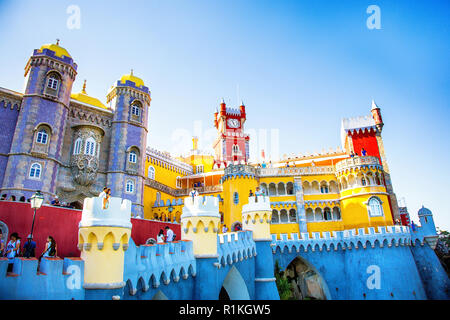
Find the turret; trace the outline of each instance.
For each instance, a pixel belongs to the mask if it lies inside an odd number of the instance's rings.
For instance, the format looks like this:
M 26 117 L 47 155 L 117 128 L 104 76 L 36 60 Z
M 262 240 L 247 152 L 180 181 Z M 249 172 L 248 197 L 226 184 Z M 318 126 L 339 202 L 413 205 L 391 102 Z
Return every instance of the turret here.
M 239 107 L 243 121 L 244 120 L 246 119 L 246 114 L 244 102 L 242 100 L 240 107 Z
M 107 184 L 111 189 L 111 194 L 132 201 L 132 215 L 143 218 L 143 203 L 144 185 L 145 155 L 147 143 L 147 133 L 148 113 L 151 100 L 149 88 L 145 86 L 143 80 L 135 76 L 132 69 L 130 74 L 125 75 L 112 87 L 107 96 L 107 101 L 114 113 L 111 130 L 111 146 L 109 154 L 107 173 Z
M 375 122 L 377 129 L 381 132 L 384 125 L 383 121 L 382 120 L 380 108 L 377 106 L 374 100 L 372 100 L 372 106 L 371 110 L 372 116 Z
M 243 206 L 246 202 L 249 196 L 250 191 L 255 192 L 258 185 L 256 174 L 256 169 L 248 165 L 229 165 L 225 170 L 222 178 L 224 205 L 223 209 L 224 213 L 224 223 L 233 230 L 235 226 L 239 224 L 242 226 L 242 212 Z
M 193 251 L 196 258 L 210 258 L 217 257 L 217 236 L 220 224 L 220 219 L 218 199 L 213 196 L 200 197 L 199 195 L 194 197 L 188 197 L 184 199 L 184 206 L 182 210 L 181 221 L 182 240 L 189 240 L 193 242 Z
M 270 204 L 270 198 L 267 196 L 253 196 L 248 198 L 248 204 L 243 205 L 242 210 L 242 214 L 243 230 L 249 230 L 253 231 L 253 239 L 256 241 L 260 241 L 264 240 L 271 241 L 270 226 L 271 218 L 272 214 L 272 210 Z
M 85 261 L 84 288 L 93 290 L 120 289 L 126 285 L 123 281 L 124 261 L 124 251 L 127 250 L 132 228 L 130 219 L 131 207 L 131 201 L 115 197 L 111 197 L 105 209 L 103 209 L 103 198 L 95 197 L 97 198 L 85 198 L 82 216 L 79 226 L 79 240 L 78 247 L 81 252 L 81 258 Z
M 223 117 L 221 116 L 226 116 L 226 105 L 224 100 L 222 97 L 220 105 L 220 116 Z
M 52 199 L 56 194 L 56 185 L 52 180 L 57 176 L 62 159 L 62 150 L 69 110 L 69 105 L 72 86 L 77 74 L 77 67 L 67 50 L 61 47 L 58 40 L 56 44 L 44 45 L 34 50 L 25 67 L 26 84 L 22 102 L 16 124 L 15 133 L 11 144 L 10 155 L 4 176 L 2 189 L 12 191 L 8 196 L 13 195 L 17 198 L 24 196 L 29 199 L 34 190 L 40 189 L 46 200 Z
M 431 211 L 423 206 L 422 207 L 418 212 L 418 215 L 421 226 L 422 231 L 424 236 L 436 236 L 437 232 L 436 233 L 436 228 L 434 222 L 433 215 Z

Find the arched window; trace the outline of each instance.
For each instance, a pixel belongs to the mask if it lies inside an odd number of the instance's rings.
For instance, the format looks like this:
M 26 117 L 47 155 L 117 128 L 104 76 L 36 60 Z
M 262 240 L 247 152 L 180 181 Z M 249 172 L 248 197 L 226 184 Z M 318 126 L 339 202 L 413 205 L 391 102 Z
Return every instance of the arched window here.
M 131 109 L 132 115 L 139 116 L 140 114 L 140 108 L 137 104 L 133 104 Z
M 238 154 L 240 150 L 238 145 L 233 145 L 232 148 L 232 153 L 234 154 Z
M 328 193 L 329 191 L 327 183 L 324 181 L 322 181 L 320 185 L 320 192 L 323 193 Z
M 366 184 L 366 179 L 363 177 L 362 176 L 361 181 L 362 186 L 366 186 L 367 182 Z
M 130 151 L 129 156 L 129 162 L 132 163 L 137 163 L 137 155 L 135 151 Z
M 324 209 L 324 220 L 328 221 L 332 220 L 332 218 L 331 209 L 327 207 L 325 208 Z
M 277 210 L 273 210 L 272 213 L 272 218 L 271 223 L 275 224 L 278 223 L 279 223 L 279 217 L 278 212 Z
M 158 192 L 156 194 L 156 200 L 158 205 L 160 205 L 161 198 L 161 194 L 162 193 Z
M 82 139 L 81 138 L 77 138 L 74 145 L 74 149 L 73 154 L 76 155 L 80 154 L 81 152 Z
M 261 183 L 260 188 L 262 192 L 266 195 L 268 195 L 267 189 L 267 185 L 265 183 Z
M 289 221 L 292 222 L 297 222 L 297 218 L 296 211 L 295 209 L 290 209 L 289 212 Z
M 280 212 L 280 223 L 286 223 L 288 222 L 288 218 L 287 211 L 284 209 L 283 208 Z
M 380 199 L 376 197 L 373 197 L 369 199 L 368 204 L 368 208 L 369 214 L 372 218 L 373 217 L 383 216 L 383 212 L 382 203 Z
M 235 205 L 236 203 L 236 206 L 239 202 L 239 196 L 238 192 L 234 192 L 234 196 L 233 199 Z
M 293 195 L 294 193 L 294 187 L 292 182 L 288 182 L 286 185 L 286 191 L 288 195 Z
M 341 216 L 339 207 L 334 207 L 333 210 L 333 220 L 341 220 Z
M 127 180 L 126 185 L 126 193 L 134 193 L 134 181 L 132 180 Z
M 40 164 L 36 163 L 33 163 L 30 168 L 29 177 L 29 178 L 40 179 L 41 175 L 42 168 Z
M 319 183 L 317 181 L 313 181 L 311 184 L 311 193 L 320 193 Z
M 181 179 L 179 175 L 176 179 L 176 186 L 177 188 L 181 188 Z
M 275 183 L 270 183 L 269 186 L 269 194 L 267 195 L 272 196 L 276 195 L 276 187 Z
M 196 168 L 196 173 L 203 173 L 204 171 L 204 166 L 202 165 L 197 165 Z
M 96 148 L 96 144 L 95 140 L 91 137 L 86 140 L 85 148 L 84 153 L 84 154 L 88 155 L 95 156 Z
M 308 181 L 304 181 L 302 184 L 304 194 L 308 194 L 312 193 L 311 186 L 309 182 Z
M 313 208 L 307 208 L 306 211 L 306 221 L 309 222 L 314 222 L 314 213 L 312 209 Z
M 278 195 L 284 195 L 286 194 L 285 190 L 285 186 L 284 183 L 280 182 L 279 184 L 278 182 L 277 192 L 278 190 Z
M 40 129 L 36 137 L 36 141 L 37 143 L 46 144 L 48 140 L 48 134 L 46 130 L 44 129 Z
M 377 172 L 375 176 L 375 183 L 378 185 L 382 184 L 381 183 L 378 172 Z
M 47 77 L 46 80 L 46 84 L 44 89 L 44 93 L 52 96 L 57 98 L 58 94 L 61 82 L 61 78 L 57 72 L 50 72 Z
M 148 169 L 148 177 L 151 179 L 155 180 L 155 168 L 153 166 L 149 166 Z
M 322 209 L 319 207 L 317 207 L 314 212 L 314 221 L 321 221 L 323 220 Z

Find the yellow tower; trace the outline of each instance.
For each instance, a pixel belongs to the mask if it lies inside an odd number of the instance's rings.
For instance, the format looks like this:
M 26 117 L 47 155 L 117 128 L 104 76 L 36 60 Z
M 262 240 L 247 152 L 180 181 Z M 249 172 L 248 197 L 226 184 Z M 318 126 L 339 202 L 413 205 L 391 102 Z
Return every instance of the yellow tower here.
M 224 222 L 230 231 L 234 231 L 234 227 L 239 223 L 242 223 L 242 208 L 249 196 L 250 190 L 254 194 L 258 185 L 256 174 L 256 170 L 254 167 L 247 165 L 231 165 L 224 169 L 224 176 L 222 177 L 223 193 L 224 203 L 223 207 L 224 215 Z
M 254 196 L 248 198 L 248 204 L 243 205 L 242 212 L 243 230 L 249 230 L 253 231 L 253 239 L 256 241 L 271 241 L 270 224 L 272 216 L 272 210 L 270 204 L 270 198 L 267 196 L 260 196 L 256 197 Z
M 97 198 L 85 198 L 83 207 L 82 218 L 79 224 L 79 241 L 78 246 L 81 252 L 81 257 L 85 262 L 84 285 L 84 289 L 116 289 L 125 286 L 123 279 L 124 263 L 124 251 L 127 250 L 131 232 L 131 203 L 129 200 L 113 197 L 109 199 L 109 203 L 106 209 L 103 209 L 103 198 L 95 197 Z
M 217 236 L 220 225 L 220 219 L 218 199 L 213 196 L 196 196 L 192 197 L 188 197 L 184 199 L 184 206 L 182 210 L 181 221 L 182 240 L 189 240 L 193 242 L 193 250 L 195 258 L 210 258 L 217 257 Z
M 383 181 L 383 168 L 377 157 L 366 156 L 364 157 L 355 157 L 343 160 L 336 164 L 336 176 L 339 182 L 340 190 L 340 199 L 343 223 L 345 229 L 393 225 L 393 221 L 391 209 L 389 205 L 388 194 Z

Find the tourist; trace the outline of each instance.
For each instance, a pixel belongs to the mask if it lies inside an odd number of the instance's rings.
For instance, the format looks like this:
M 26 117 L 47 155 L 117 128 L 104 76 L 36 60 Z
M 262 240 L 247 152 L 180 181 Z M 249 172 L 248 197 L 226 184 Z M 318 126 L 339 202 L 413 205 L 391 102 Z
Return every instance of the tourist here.
M 106 193 L 108 188 L 106 187 L 104 187 L 102 192 L 100 193 L 98 197 L 102 199 L 103 210 L 104 209 L 105 209 L 106 204 L 106 200 L 107 194 Z
M 351 158 L 354 158 L 355 155 L 353 151 L 352 151 L 350 155 Z
M 166 232 L 166 242 L 172 242 L 174 238 L 174 234 L 172 230 L 168 227 L 170 226 L 166 226 L 165 228 Z
M 227 229 L 226 224 L 224 224 L 222 228 L 222 233 L 227 233 L 228 231 L 228 227 Z
M 52 202 L 51 200 L 51 205 L 56 206 L 61 206 L 61 202 L 60 204 L 58 196 L 55 196 L 55 198 Z
M 57 247 L 56 242 L 52 236 L 48 236 L 44 251 L 41 255 L 41 257 L 55 257 L 57 254 Z
M 13 232 L 10 236 L 10 240 L 7 245 L 5 254 L 9 261 L 8 260 L 8 265 L 7 272 L 12 272 L 14 259 L 17 255 L 18 250 L 20 245 L 17 240 L 18 240 L 19 236 L 18 236 L 17 232 Z
M 253 197 L 254 195 L 252 191 L 253 190 L 250 190 L 249 195 L 249 197 Z
M 366 156 L 367 154 L 366 150 L 363 148 L 362 147 L 361 152 L 362 156 Z
M 36 242 L 32 240 L 32 237 L 30 233 L 27 238 L 27 242 L 25 243 L 23 248 L 24 250 L 24 257 L 28 258 L 33 257 L 35 257 L 35 254 Z
M 14 195 L 12 195 L 9 200 L 10 201 L 16 201 L 16 199 Z
M 411 221 L 411 227 L 413 232 L 415 232 L 416 227 L 413 221 Z
M 192 198 L 192 202 L 194 202 L 194 197 L 198 196 L 198 192 L 195 187 L 194 189 L 193 187 L 193 190 L 191 190 L 190 194 Z
M 107 209 L 109 206 L 111 195 L 111 190 L 112 189 L 108 188 L 106 190 L 106 195 L 104 199 L 103 200 L 104 205 L 104 209 Z
M 7 199 L 7 195 L 5 194 L 3 194 L 0 199 L 1 200 L 6 200 Z
M 160 230 L 157 236 L 157 243 L 164 243 L 164 233 L 163 229 L 160 229 Z
M 262 164 L 262 168 L 266 168 L 266 165 L 265 160 Z

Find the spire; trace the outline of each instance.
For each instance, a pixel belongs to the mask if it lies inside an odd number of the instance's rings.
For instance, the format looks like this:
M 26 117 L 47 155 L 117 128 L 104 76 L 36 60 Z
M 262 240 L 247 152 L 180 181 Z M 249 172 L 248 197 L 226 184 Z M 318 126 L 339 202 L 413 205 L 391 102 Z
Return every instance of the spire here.
M 224 104 L 225 103 L 224 98 L 221 98 L 221 104 Z
M 380 108 L 376 105 L 376 104 L 374 100 L 372 98 L 372 102 L 371 106 L 372 106 L 371 110 L 378 109 Z
M 131 71 L 130 75 L 133 76 L 133 69 L 131 69 Z
M 56 45 L 60 46 L 59 45 L 60 39 L 56 39 Z
M 87 94 L 86 91 L 86 80 L 85 78 L 83 86 L 82 91 L 83 94 Z
M 243 100 L 241 100 L 241 106 L 245 106 Z

